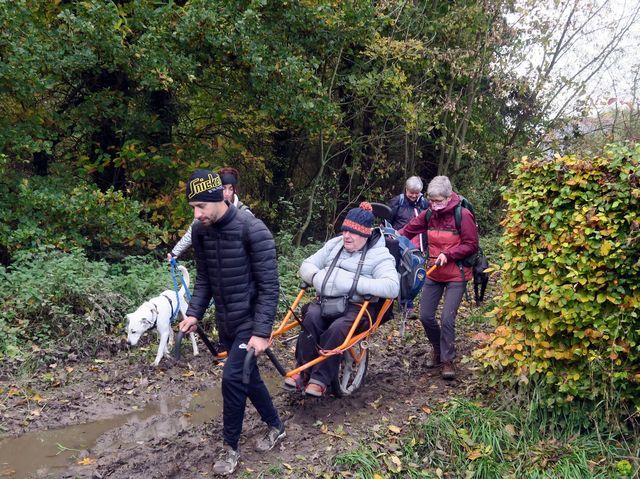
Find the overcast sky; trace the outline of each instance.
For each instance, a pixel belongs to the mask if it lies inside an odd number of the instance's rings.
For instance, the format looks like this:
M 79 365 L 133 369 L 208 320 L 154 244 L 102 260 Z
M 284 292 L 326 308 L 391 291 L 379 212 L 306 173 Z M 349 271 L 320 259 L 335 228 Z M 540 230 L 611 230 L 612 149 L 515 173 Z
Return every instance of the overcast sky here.
M 571 45 L 560 58 L 551 76 L 557 80 L 562 76 L 588 82 L 585 88 L 593 106 L 605 108 L 610 98 L 616 97 L 621 101 L 631 100 L 631 86 L 640 64 L 640 0 L 560 0 L 556 1 L 520 0 L 518 13 L 508 16 L 508 21 L 524 31 L 544 21 L 548 21 L 556 41 L 560 38 L 564 26 L 568 19 L 572 19 L 572 26 L 564 37 L 572 39 Z M 552 48 L 545 52 L 541 45 L 529 47 L 524 61 L 516 67 L 518 72 L 527 75 L 534 84 L 540 76 L 537 68 L 550 60 Z M 588 66 L 589 62 L 598 57 L 616 35 L 625 28 L 628 28 L 615 51 L 605 59 L 599 71 L 593 75 L 599 60 Z M 559 109 L 572 94 L 568 91 L 559 95 L 554 102 L 554 110 Z M 559 86 L 549 84 L 550 89 L 557 91 Z M 574 5 L 578 5 L 572 16 L 571 12 Z

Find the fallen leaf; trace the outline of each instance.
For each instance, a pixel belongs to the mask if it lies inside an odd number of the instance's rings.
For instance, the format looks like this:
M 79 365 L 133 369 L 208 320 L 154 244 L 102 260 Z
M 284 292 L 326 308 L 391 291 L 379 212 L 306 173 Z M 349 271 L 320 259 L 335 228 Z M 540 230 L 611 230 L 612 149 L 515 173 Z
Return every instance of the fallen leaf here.
M 467 453 L 467 458 L 471 461 L 473 461 L 481 457 L 482 457 L 482 453 L 480 450 L 476 449 L 473 450 Z
M 427 414 L 431 414 L 432 412 L 432 410 L 427 406 L 423 406 L 422 405 L 421 410 Z
M 86 457 L 76 462 L 79 465 L 91 465 L 95 464 L 96 460 L 89 457 Z
M 471 338 L 473 340 L 482 342 L 485 341 L 489 341 L 492 337 L 488 334 L 483 332 L 479 332 L 477 333 L 472 335 Z
M 400 428 L 397 426 L 393 425 L 389 425 L 388 428 L 390 431 L 396 434 L 398 434 L 401 432 L 401 428 Z
M 504 428 L 507 433 L 509 436 L 514 437 L 515 437 L 517 433 L 516 432 L 515 426 L 511 424 L 507 424 Z

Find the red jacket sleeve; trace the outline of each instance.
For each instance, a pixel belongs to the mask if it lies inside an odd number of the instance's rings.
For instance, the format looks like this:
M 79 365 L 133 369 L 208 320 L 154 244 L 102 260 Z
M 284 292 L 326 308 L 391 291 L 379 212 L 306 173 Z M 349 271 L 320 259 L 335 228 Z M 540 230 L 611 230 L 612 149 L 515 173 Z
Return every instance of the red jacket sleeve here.
M 426 218 L 425 220 L 427 209 L 411 220 L 402 228 L 398 230 L 398 234 L 406 237 L 409 239 L 411 239 L 417 235 L 427 232 L 426 223 Z

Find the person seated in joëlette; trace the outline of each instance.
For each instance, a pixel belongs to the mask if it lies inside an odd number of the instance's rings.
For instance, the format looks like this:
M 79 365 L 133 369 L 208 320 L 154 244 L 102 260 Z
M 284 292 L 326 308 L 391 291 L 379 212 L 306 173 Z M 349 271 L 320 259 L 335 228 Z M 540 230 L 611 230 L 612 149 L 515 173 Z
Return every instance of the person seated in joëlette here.
M 383 302 L 382 298 L 396 298 L 399 292 L 399 280 L 394 258 L 386 247 L 384 237 L 378 228 L 372 228 L 374 217 L 371 205 L 365 201 L 358 207 L 350 210 L 341 226 L 342 234 L 330 240 L 316 253 L 304 260 L 299 270 L 299 274 L 304 282 L 314 287 L 318 295 L 317 299 L 306 307 L 303 322 L 303 329 L 298 337 L 296 357 L 299 366 L 319 357 L 320 351 L 331 351 L 343 343 L 360 310 L 365 297 L 371 297 L 368 310 L 374 321 Z M 303 390 L 309 396 L 322 397 L 338 372 L 340 356 L 334 355 L 312 367 L 285 380 L 285 387 L 292 390 Z M 363 327 L 369 326 L 369 319 L 362 318 Z

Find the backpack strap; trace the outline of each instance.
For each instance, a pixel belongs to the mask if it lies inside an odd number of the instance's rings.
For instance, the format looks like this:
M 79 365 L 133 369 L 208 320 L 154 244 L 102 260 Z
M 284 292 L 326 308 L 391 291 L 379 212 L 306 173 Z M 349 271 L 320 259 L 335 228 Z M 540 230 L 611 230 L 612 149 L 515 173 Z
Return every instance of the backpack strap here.
M 429 223 L 433 213 L 431 209 L 429 209 L 426 211 L 425 220 L 425 225 L 428 230 Z

